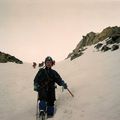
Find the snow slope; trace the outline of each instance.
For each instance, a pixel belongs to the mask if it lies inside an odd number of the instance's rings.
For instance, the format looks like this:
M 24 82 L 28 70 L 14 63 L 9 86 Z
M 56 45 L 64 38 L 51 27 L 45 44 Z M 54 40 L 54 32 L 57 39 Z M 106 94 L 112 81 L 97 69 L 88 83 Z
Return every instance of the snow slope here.
M 61 87 L 58 87 L 57 91 L 57 111 L 54 117 L 49 119 L 54 120 L 63 120 L 61 119 L 68 120 L 119 120 L 120 118 L 120 80 L 120 49 L 113 52 L 109 51 L 104 53 L 100 52 L 95 52 L 95 48 L 94 50 L 92 45 L 86 50 L 84 55 L 72 61 L 68 60 L 65 60 L 55 65 L 54 69 L 58 71 L 62 77 L 67 83 L 70 89 L 74 95 L 74 99 L 66 89 L 64 92 L 61 91 Z M 33 91 L 33 80 L 39 68 L 33 69 L 31 64 L 26 63 L 21 65 L 10 63 L 2 64 L 1 62 L 0 67 L 0 120 L 35 120 L 36 104 L 36 99 L 37 93 Z

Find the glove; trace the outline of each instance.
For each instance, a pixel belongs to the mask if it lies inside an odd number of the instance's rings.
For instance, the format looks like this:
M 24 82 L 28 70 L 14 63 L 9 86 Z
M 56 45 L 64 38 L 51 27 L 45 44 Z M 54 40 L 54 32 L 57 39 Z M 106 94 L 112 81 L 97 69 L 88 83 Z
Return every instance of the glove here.
M 62 85 L 64 89 L 67 89 L 67 84 L 65 83 Z
M 34 84 L 34 91 L 37 91 L 37 93 L 40 89 L 40 85 L 36 84 Z

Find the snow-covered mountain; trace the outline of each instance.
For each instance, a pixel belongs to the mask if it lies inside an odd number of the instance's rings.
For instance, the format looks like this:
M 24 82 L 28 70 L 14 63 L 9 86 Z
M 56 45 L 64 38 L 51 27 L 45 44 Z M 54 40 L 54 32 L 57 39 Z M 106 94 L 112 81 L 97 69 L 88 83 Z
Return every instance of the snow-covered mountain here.
M 104 53 L 102 52 L 96 52 L 94 46 L 89 47 L 81 57 L 79 57 L 72 61 L 68 59 L 58 63 L 53 68 L 58 71 L 62 77 L 67 83 L 71 92 L 75 95 L 72 97 L 66 89 L 63 93 L 60 86 L 56 89 L 57 96 L 57 100 L 56 102 L 57 106 L 57 110 L 54 118 L 49 118 L 52 120 L 109 120 L 119 120 L 120 118 L 120 74 L 120 49 L 112 52 L 110 51 Z M 0 120 L 35 120 L 36 108 L 36 101 L 37 93 L 33 91 L 33 80 L 39 68 L 33 69 L 31 64 L 26 63 L 22 64 L 6 63 L 0 63 L 0 116 Z

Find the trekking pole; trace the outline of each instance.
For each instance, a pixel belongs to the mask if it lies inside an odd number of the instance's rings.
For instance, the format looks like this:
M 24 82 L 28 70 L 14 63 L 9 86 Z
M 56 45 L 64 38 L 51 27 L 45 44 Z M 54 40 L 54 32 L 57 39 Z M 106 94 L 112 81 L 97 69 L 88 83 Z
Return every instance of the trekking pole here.
M 36 120 L 38 119 L 39 112 L 38 111 L 38 93 L 37 95 L 37 100 L 36 111 Z
M 70 93 L 73 98 L 74 96 L 71 91 L 67 88 L 68 92 Z

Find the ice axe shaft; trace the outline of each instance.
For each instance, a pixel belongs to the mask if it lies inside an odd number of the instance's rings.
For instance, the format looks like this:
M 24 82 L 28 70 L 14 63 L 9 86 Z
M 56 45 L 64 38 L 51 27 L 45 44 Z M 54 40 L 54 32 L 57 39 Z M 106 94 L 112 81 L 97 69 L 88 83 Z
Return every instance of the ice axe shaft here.
M 73 98 L 74 96 L 71 91 L 67 88 L 68 92 L 70 93 Z

